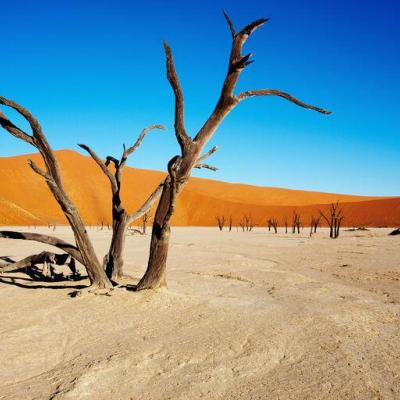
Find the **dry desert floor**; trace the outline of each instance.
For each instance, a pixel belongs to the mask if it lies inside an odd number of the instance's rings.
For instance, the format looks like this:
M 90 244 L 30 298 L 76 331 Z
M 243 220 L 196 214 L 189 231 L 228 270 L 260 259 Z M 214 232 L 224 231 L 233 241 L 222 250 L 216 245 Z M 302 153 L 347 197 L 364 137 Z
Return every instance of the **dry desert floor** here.
M 299 235 L 270 233 L 266 230 L 221 232 L 214 228 L 174 228 L 168 265 L 168 289 L 139 292 L 129 290 L 144 271 L 150 236 L 128 235 L 126 246 L 126 273 L 133 277 L 124 281 L 125 286 L 113 291 L 111 296 L 88 295 L 72 298 L 68 295 L 76 286 L 80 287 L 88 282 L 35 282 L 21 272 L 0 276 L 0 399 L 93 399 L 97 400 L 188 399 L 400 399 L 400 237 L 387 237 L 388 229 L 350 232 L 343 231 L 337 240 L 329 239 L 325 228 L 310 238 L 306 229 Z M 46 248 L 40 244 L 0 239 L 0 255 L 17 259 Z M 90 228 L 99 257 L 106 252 L 110 231 Z M 33 230 L 72 240 L 72 234 L 67 228 L 57 227 L 55 232 L 47 228 Z

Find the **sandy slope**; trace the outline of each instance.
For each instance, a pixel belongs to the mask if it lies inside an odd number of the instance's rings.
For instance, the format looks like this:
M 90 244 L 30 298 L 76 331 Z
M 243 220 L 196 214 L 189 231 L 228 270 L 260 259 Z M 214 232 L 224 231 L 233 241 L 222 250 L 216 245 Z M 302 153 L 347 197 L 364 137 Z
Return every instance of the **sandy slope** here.
M 253 186 L 240 184 L 232 184 L 204 179 L 192 178 L 178 200 L 178 207 L 173 219 L 174 225 L 205 226 L 216 225 L 216 215 L 232 216 L 236 225 L 245 215 L 250 215 L 257 224 L 264 225 L 267 218 L 276 217 L 282 225 L 285 216 L 290 219 L 295 208 L 302 213 L 305 225 L 309 223 L 311 214 L 318 215 L 318 209 L 326 209 L 327 204 L 340 200 L 348 211 L 345 215 L 345 224 L 350 225 L 387 226 L 400 225 L 400 197 L 394 199 L 345 195 Z M 50 223 L 64 223 L 64 218 L 42 178 L 33 173 L 27 165 L 28 158 L 32 158 L 36 163 L 41 164 L 39 154 L 5 158 L 0 158 L 0 225 L 46 225 Z M 83 218 L 89 224 L 99 224 L 101 220 L 110 221 L 110 195 L 109 182 L 91 159 L 73 151 L 62 150 L 56 153 L 62 167 L 64 182 L 69 193 L 76 203 Z M 155 171 L 126 168 L 124 172 L 123 196 L 131 211 L 141 204 L 163 178 L 163 173 Z
M 209 228 L 175 228 L 172 237 L 167 290 L 137 293 L 123 289 L 116 290 L 112 296 L 67 297 L 73 285 L 45 284 L 30 281 L 22 274 L 13 274 L 14 280 L 3 278 L 0 287 L 0 360 L 0 399 L 114 399 L 342 399 L 400 399 L 400 286 L 400 250 L 398 237 L 388 237 L 386 229 L 363 232 L 344 232 L 338 240 L 329 240 L 325 230 L 310 239 L 306 233 L 299 235 L 269 234 L 263 229 L 251 233 L 222 232 Z M 128 236 L 125 268 L 137 279 L 144 270 L 149 237 Z M 0 254 L 18 258 L 44 247 L 38 244 L 0 240 Z M 110 235 L 108 231 L 91 230 L 98 252 L 103 255 Z M 64 228 L 57 228 L 57 236 L 71 239 L 71 234 Z

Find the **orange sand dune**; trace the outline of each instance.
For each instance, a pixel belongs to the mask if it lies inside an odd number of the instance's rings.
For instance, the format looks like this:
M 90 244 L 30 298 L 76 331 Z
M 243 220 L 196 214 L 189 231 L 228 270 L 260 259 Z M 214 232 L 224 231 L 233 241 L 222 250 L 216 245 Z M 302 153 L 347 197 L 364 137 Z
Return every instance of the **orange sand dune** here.
M 317 215 L 319 209 L 325 210 L 331 202 L 340 201 L 345 209 L 345 225 L 386 226 L 400 225 L 400 198 L 366 197 L 254 186 L 228 183 L 197 178 L 192 178 L 179 199 L 176 214 L 173 221 L 175 225 L 191 225 L 195 226 L 216 225 L 216 215 L 232 216 L 234 224 L 238 224 L 243 215 L 249 215 L 259 225 L 264 225 L 267 217 L 276 217 L 282 226 L 285 217 L 290 218 L 294 210 L 298 210 L 302 215 L 304 225 L 308 225 L 311 215 Z M 42 166 L 41 157 L 37 154 L 0 158 L 0 225 L 27 225 L 64 224 L 65 220 L 58 205 L 52 197 L 42 178 L 38 176 L 28 167 L 27 162 L 29 158 Z M 65 186 L 87 224 L 97 224 L 110 221 L 110 193 L 109 182 L 90 158 L 70 150 L 61 150 L 56 153 L 62 169 Z M 122 197 L 132 211 L 139 206 L 163 178 L 165 174 L 158 171 L 125 168 Z

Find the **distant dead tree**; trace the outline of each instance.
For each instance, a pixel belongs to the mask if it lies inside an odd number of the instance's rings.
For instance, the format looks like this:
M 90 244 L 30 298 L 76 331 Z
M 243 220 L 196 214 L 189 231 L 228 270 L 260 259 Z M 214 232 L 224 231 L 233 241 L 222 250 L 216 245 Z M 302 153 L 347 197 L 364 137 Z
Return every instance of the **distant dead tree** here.
M 221 231 L 223 230 L 225 223 L 225 218 L 223 215 L 222 217 L 218 216 L 216 217 L 219 229 Z
M 310 233 L 316 233 L 319 225 L 320 224 L 321 216 L 317 217 L 312 216 L 311 218 L 310 229 Z
M 339 201 L 335 202 L 337 203 L 333 203 L 330 205 L 329 212 L 329 216 L 325 215 L 320 209 L 320 214 L 322 218 L 326 221 L 330 229 L 330 238 L 337 238 L 339 235 L 341 224 L 344 217 L 343 214 L 343 210 L 344 209 L 340 208 Z
M 222 88 L 220 96 L 214 109 L 193 140 L 186 131 L 184 121 L 184 98 L 182 88 L 175 67 L 171 50 L 167 43 L 164 43 L 167 65 L 167 76 L 175 96 L 175 133 L 182 153 L 172 158 L 168 165 L 168 176 L 164 184 L 163 190 L 154 219 L 148 264 L 145 274 L 137 285 L 137 290 L 148 289 L 154 289 L 166 285 L 166 265 L 169 243 L 171 218 L 174 212 L 177 199 L 190 177 L 193 168 L 199 168 L 210 167 L 202 164 L 202 160 L 210 154 L 206 153 L 202 158 L 201 153 L 225 117 L 242 101 L 254 96 L 279 96 L 299 106 L 325 114 L 330 112 L 305 103 L 284 92 L 273 89 L 250 90 L 237 94 L 233 93 L 241 73 L 251 62 L 251 53 L 242 56 L 242 48 L 251 34 L 265 23 L 268 19 L 259 19 L 247 25 L 240 31 L 236 31 L 228 15 L 224 14 L 232 35 L 231 51 L 227 73 Z
M 131 222 L 143 217 L 150 209 L 153 204 L 159 197 L 163 187 L 163 183 L 160 184 L 148 198 L 140 208 L 133 213 L 129 214 L 126 209 L 121 198 L 122 173 L 128 158 L 141 144 L 145 137 L 151 130 L 158 129 L 165 130 L 164 126 L 160 125 L 152 125 L 143 129 L 135 143 L 130 147 L 123 146 L 123 151 L 120 159 L 108 155 L 105 162 L 88 146 L 84 144 L 79 144 L 80 147 L 89 153 L 89 154 L 109 180 L 112 194 L 112 237 L 110 246 L 108 252 L 104 258 L 103 263 L 108 277 L 114 280 L 123 277 L 123 251 L 127 229 Z M 113 171 L 108 167 L 113 164 Z
M 145 212 L 141 219 L 142 225 L 142 232 L 145 236 L 147 229 L 148 224 L 151 220 L 151 216 L 152 218 L 150 211 L 146 212 Z M 161 187 L 160 189 L 160 195 L 161 193 Z
M 231 232 L 232 228 L 233 220 L 231 216 L 229 218 L 229 232 Z
M 246 231 L 252 231 L 253 229 L 256 225 L 253 220 L 251 216 L 252 215 L 244 215 L 242 220 Z
M 276 218 L 269 218 L 267 222 L 268 224 L 268 228 L 270 232 L 271 228 L 275 229 L 274 230 L 274 233 L 277 233 L 278 222 Z
M 288 221 L 287 216 L 285 216 L 284 220 L 285 230 L 286 235 L 288 232 Z
M 65 242 L 61 241 L 57 238 L 36 234 L 9 232 L 0 232 L 1 237 L 15 238 L 27 240 L 34 240 L 54 246 L 58 247 L 69 254 L 83 264 L 87 271 L 90 282 L 90 287 L 86 290 L 109 289 L 113 286 L 97 257 L 85 226 L 75 205 L 69 197 L 64 188 L 58 163 L 52 149 L 47 140 L 37 119 L 25 108 L 11 100 L 0 96 L 0 104 L 8 107 L 14 110 L 19 114 L 29 123 L 32 133 L 28 134 L 14 124 L 0 111 L 0 124 L 2 128 L 15 137 L 35 147 L 39 152 L 43 160 L 45 166 L 44 170 L 38 167 L 34 162 L 30 160 L 29 164 L 33 171 L 44 178 L 53 196 L 58 203 L 71 227 L 74 234 L 76 245 L 70 244 L 65 245 Z
M 293 213 L 292 222 L 292 233 L 295 233 L 297 228 L 297 233 L 300 234 L 300 229 L 302 225 L 301 218 L 300 214 L 296 211 Z

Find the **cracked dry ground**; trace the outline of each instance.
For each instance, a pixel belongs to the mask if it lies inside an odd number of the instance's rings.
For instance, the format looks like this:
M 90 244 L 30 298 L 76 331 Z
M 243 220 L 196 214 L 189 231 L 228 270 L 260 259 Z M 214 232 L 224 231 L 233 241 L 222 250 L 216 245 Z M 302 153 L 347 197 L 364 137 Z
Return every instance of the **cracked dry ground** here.
M 161 291 L 136 293 L 122 288 L 114 291 L 112 296 L 88 296 L 69 298 L 72 282 L 47 284 L 30 281 L 24 274 L 14 274 L 1 277 L 0 374 L 0 399 L 136 399 L 400 399 L 400 237 L 387 237 L 387 229 L 379 229 L 362 232 L 343 232 L 339 239 L 330 241 L 324 229 L 311 239 L 306 235 L 275 235 L 260 229 L 250 232 L 220 232 L 215 228 L 176 228 L 173 232 L 168 274 L 169 288 Z M 126 253 L 126 272 L 134 277 L 126 284 L 133 284 L 144 270 L 149 237 L 128 236 Z M 44 247 L 37 244 L 0 240 L 1 255 L 18 258 Z M 91 230 L 99 254 L 104 254 L 110 235 L 108 231 Z M 71 235 L 66 228 L 58 228 L 57 236 L 70 240 Z

